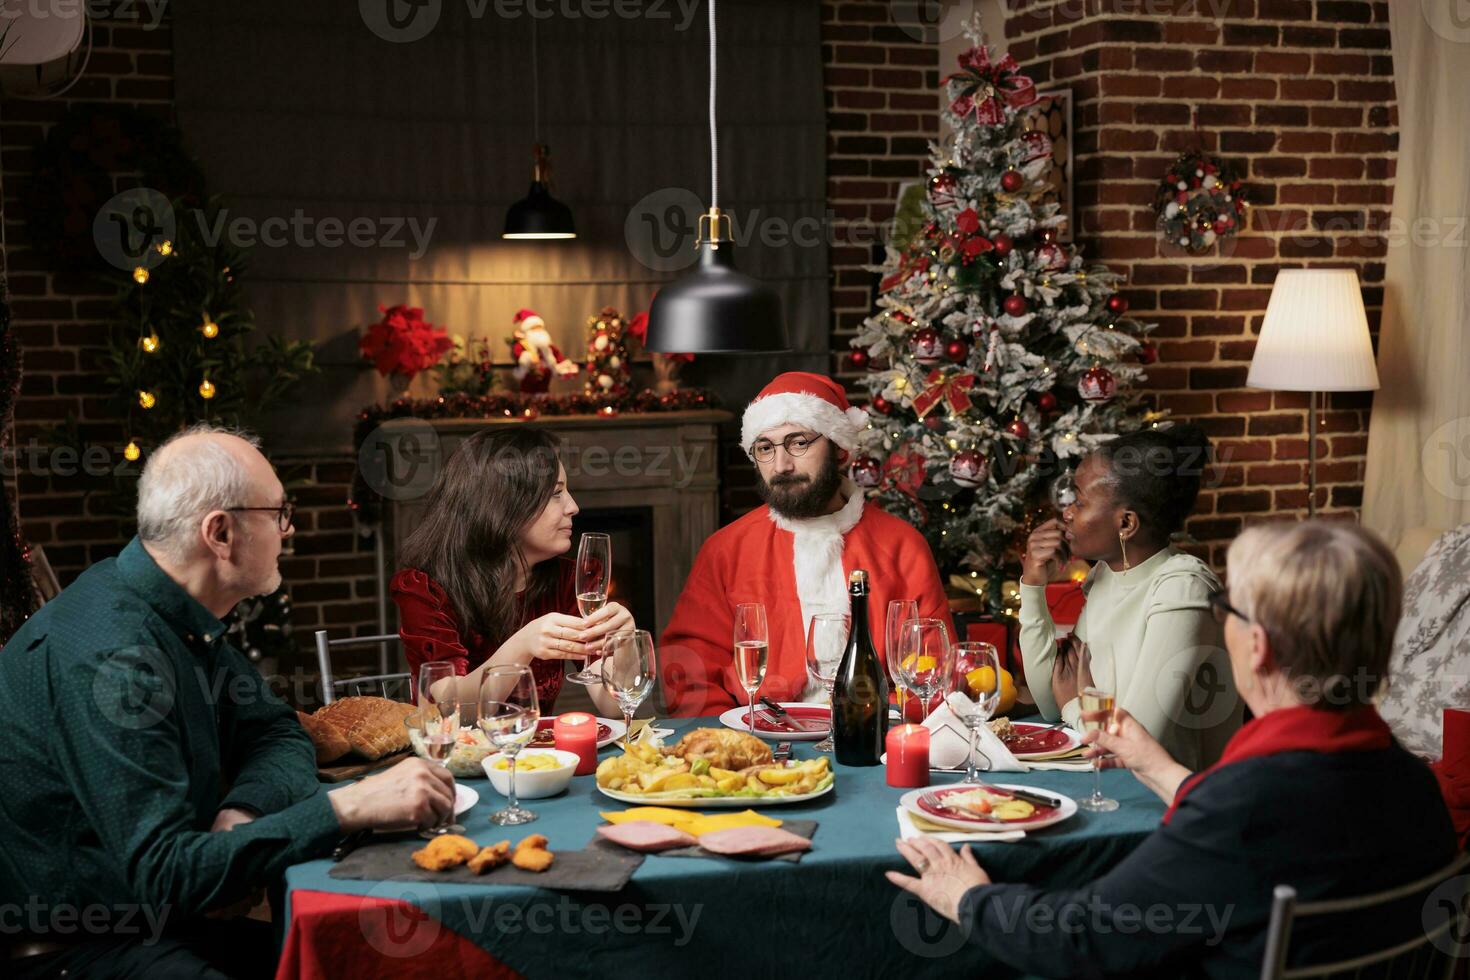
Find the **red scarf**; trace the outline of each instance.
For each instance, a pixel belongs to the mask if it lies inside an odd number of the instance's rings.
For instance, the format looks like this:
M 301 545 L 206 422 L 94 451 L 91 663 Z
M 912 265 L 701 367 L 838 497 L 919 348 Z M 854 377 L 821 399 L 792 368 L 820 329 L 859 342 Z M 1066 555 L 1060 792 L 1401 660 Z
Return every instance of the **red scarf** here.
M 1208 775 L 1223 767 L 1249 759 L 1296 751 L 1327 753 L 1366 751 L 1385 749 L 1392 743 L 1390 730 L 1373 706 L 1361 706 L 1342 711 L 1304 706 L 1296 706 L 1272 711 L 1247 723 L 1233 736 L 1216 764 L 1185 779 L 1163 818 L 1163 823 L 1167 824 L 1186 794 Z

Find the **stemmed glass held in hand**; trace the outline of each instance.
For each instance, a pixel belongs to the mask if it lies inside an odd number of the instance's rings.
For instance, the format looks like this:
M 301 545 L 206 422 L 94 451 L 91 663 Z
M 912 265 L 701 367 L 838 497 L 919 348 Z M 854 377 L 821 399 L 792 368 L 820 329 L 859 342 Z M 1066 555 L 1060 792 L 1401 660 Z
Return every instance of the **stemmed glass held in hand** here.
M 515 792 L 516 758 L 520 750 L 534 739 L 540 718 L 539 701 L 534 677 L 530 668 L 524 665 L 490 667 L 486 670 L 481 681 L 478 703 L 478 723 L 493 745 L 505 755 L 508 761 L 508 806 L 490 815 L 489 820 L 496 825 L 517 825 L 530 822 L 538 818 L 535 813 L 519 806 Z
M 767 670 L 768 648 L 768 634 L 766 614 L 763 604 L 758 603 L 740 603 L 735 610 L 733 635 L 735 668 L 741 684 L 749 696 L 748 726 L 750 733 L 754 735 L 753 704 Z
M 847 647 L 850 628 L 850 617 L 845 614 L 819 614 L 812 617 L 809 626 L 806 647 L 806 664 L 808 675 L 825 689 L 827 702 L 830 708 L 835 681 Z M 818 751 L 831 751 L 834 747 L 830 727 L 828 735 L 812 747 Z
M 965 724 L 970 734 L 965 783 L 980 782 L 980 771 L 977 760 L 979 731 L 993 716 L 1001 697 L 1001 684 L 998 653 L 993 644 L 967 641 L 957 644 L 953 673 L 955 690 L 945 701 Z
M 948 691 L 954 672 L 956 650 L 950 641 L 948 628 L 942 620 L 934 618 L 915 618 L 906 621 L 900 626 L 898 648 L 899 654 L 895 679 L 918 698 L 921 709 L 926 710 L 933 696 Z
M 888 602 L 885 630 L 885 644 L 884 653 L 889 675 L 897 688 L 897 705 L 901 720 L 907 720 L 904 711 L 904 688 L 900 679 L 898 664 L 898 652 L 900 645 L 900 629 L 905 622 L 918 618 L 918 605 L 916 600 L 895 599 Z
M 416 716 L 424 754 L 433 763 L 447 768 L 458 737 L 460 724 L 460 691 L 454 664 L 446 661 L 435 661 L 422 664 L 418 680 L 418 707 Z M 438 826 L 420 831 L 420 836 L 431 839 L 442 834 L 463 832 L 464 827 L 454 822 L 452 810 Z
M 581 535 L 578 549 L 575 586 L 579 615 L 584 618 L 601 609 L 607 602 L 611 585 L 611 539 L 606 533 L 588 532 Z M 585 685 L 594 685 L 601 682 L 600 671 L 590 663 L 594 652 L 589 650 L 587 663 L 565 677 L 568 681 Z
M 1079 655 L 1077 690 L 1085 729 L 1090 731 L 1105 729 L 1110 725 L 1116 706 L 1116 680 L 1111 656 L 1095 657 L 1089 645 L 1083 643 Z M 1091 796 L 1078 801 L 1079 808 L 1096 812 L 1105 812 L 1117 809 L 1120 805 L 1117 801 L 1104 796 L 1101 789 L 1102 755 L 1093 759 L 1094 790 Z
M 618 703 L 624 716 L 625 726 L 625 749 L 630 746 L 633 716 L 638 707 L 652 692 L 657 674 L 657 666 L 653 639 L 649 631 L 640 629 L 616 631 L 606 638 L 603 656 L 599 663 L 601 682 Z

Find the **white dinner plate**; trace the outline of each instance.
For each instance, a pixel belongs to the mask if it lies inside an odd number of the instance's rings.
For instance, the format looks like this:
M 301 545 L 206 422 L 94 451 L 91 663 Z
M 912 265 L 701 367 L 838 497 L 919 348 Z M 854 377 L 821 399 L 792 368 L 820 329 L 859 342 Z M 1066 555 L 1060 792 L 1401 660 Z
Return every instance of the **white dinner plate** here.
M 818 798 L 831 792 L 835 786 L 835 780 L 824 789 L 813 793 L 788 796 L 757 797 L 712 797 L 670 800 L 632 794 L 598 787 L 599 792 L 615 800 L 637 805 L 707 809 L 736 808 L 742 809 L 757 808 L 798 803 Z
M 602 717 L 596 717 L 596 721 L 609 729 L 609 734 L 598 739 L 596 746 L 599 750 L 621 739 L 626 731 L 626 725 L 622 720 Z M 537 748 L 553 748 L 552 742 L 548 740 L 543 742 L 539 737 L 541 732 L 550 732 L 555 721 L 555 715 L 541 719 L 538 723 L 538 739 L 532 742 L 531 746 Z
M 797 732 L 764 731 L 760 726 L 759 713 L 760 707 L 757 703 L 757 715 L 754 733 L 756 737 L 772 741 L 818 741 L 830 735 L 830 721 L 827 729 L 811 732 Z M 719 716 L 719 720 L 725 727 L 750 734 L 748 719 L 749 707 L 730 708 Z M 828 709 L 826 704 L 803 702 L 780 702 L 781 707 L 788 709 L 797 708 L 808 709 L 815 708 Z
M 1068 726 L 1055 730 L 1056 734 L 1067 737 L 1064 745 L 1059 740 L 1054 747 L 1040 751 L 1026 752 L 1017 752 L 1012 749 L 1012 756 L 1022 762 L 1048 759 L 1055 756 L 1065 754 L 1077 748 L 1082 744 L 1080 735 Z M 1023 734 L 1047 728 L 1047 725 L 1027 722 L 1013 722 L 1012 727 Z
M 1078 809 L 1074 799 L 1053 791 L 1012 784 L 986 783 L 985 787 L 1002 790 L 1021 790 L 1056 799 L 1060 805 L 1050 813 L 1037 815 L 1023 821 L 995 821 L 978 818 L 972 819 L 933 812 L 920 806 L 918 798 L 930 792 L 945 792 L 972 787 L 974 785 L 961 783 L 915 789 L 903 795 L 899 803 L 906 811 L 927 821 L 960 830 L 985 832 L 990 831 L 999 832 L 1013 830 L 1033 831 L 1059 823 L 1075 815 Z
M 466 812 L 478 803 L 479 795 L 476 790 L 456 780 L 455 787 L 455 817 Z

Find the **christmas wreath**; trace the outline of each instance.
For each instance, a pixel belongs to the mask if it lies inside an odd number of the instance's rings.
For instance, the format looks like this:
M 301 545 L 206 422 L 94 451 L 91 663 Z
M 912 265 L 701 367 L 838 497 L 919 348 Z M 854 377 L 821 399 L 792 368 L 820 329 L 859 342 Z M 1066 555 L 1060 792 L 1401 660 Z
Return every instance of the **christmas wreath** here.
M 1234 236 L 1244 222 L 1248 204 L 1239 179 L 1229 164 L 1200 150 L 1183 152 L 1168 168 L 1155 196 L 1156 226 L 1166 244 L 1179 248 L 1190 254 L 1199 254 Z

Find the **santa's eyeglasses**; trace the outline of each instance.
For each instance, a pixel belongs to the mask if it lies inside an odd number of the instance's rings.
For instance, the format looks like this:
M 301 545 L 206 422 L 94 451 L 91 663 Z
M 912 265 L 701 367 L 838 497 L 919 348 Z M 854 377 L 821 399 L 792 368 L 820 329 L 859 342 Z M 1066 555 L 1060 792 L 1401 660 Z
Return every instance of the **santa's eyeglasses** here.
M 825 437 L 817 434 L 794 433 L 785 437 L 779 445 L 793 458 L 804 456 L 813 445 Z M 751 458 L 759 462 L 769 462 L 774 460 L 777 444 L 765 439 L 753 443 L 750 452 Z

